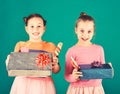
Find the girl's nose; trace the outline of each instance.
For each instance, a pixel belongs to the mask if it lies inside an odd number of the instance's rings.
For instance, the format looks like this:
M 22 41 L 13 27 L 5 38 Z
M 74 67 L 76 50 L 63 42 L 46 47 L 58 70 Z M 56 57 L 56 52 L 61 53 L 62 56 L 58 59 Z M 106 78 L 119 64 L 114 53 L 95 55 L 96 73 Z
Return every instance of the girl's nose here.
M 85 33 L 81 36 L 84 38 L 88 38 L 89 35 Z
M 38 30 L 38 28 L 36 26 L 33 30 L 33 32 L 39 31 Z

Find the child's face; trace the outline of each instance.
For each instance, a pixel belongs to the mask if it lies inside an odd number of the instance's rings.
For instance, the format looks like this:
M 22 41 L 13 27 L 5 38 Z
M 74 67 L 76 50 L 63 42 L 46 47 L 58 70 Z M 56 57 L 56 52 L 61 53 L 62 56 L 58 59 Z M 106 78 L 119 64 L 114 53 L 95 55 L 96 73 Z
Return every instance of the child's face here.
M 29 35 L 30 39 L 37 40 L 39 40 L 41 38 L 45 31 L 45 27 L 42 19 L 38 17 L 35 17 L 30 19 L 29 18 L 27 26 L 25 27 L 26 31 Z
M 84 42 L 90 42 L 94 34 L 94 25 L 93 21 L 82 21 L 81 19 L 81 21 L 77 23 L 77 28 L 76 26 L 75 31 L 77 35 L 79 41 Z

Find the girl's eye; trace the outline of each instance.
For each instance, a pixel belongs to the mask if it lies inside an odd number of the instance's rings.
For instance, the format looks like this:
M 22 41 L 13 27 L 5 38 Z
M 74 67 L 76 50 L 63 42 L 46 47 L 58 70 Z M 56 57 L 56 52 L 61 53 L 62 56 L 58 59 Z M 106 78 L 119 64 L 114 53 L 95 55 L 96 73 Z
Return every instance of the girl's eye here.
M 84 30 L 80 30 L 81 33 L 84 33 Z
M 89 33 L 91 33 L 90 29 L 88 32 Z
M 37 26 L 40 27 L 42 26 Z
M 29 26 L 32 28 L 34 28 L 34 26 Z

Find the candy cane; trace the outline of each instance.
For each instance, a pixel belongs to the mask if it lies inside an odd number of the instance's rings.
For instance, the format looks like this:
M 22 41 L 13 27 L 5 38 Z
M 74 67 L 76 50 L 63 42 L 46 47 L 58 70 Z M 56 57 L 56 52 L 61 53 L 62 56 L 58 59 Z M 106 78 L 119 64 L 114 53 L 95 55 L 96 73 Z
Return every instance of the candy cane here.
M 79 68 L 80 70 L 80 68 L 77 63 L 73 58 L 71 55 L 71 63 L 74 68 L 78 70 Z
M 58 56 L 61 50 L 63 43 L 61 42 L 59 42 L 55 50 L 55 55 Z

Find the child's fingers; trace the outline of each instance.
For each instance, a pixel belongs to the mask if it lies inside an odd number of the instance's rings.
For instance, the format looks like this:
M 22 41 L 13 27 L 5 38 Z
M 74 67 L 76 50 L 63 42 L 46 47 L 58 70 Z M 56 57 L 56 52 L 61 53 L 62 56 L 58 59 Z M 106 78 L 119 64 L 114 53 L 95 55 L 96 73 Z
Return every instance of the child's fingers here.
M 58 61 L 54 61 L 56 62 L 52 62 L 52 67 L 54 67 L 54 66 L 59 64 Z
M 21 47 L 20 51 L 21 49 L 21 52 L 29 52 L 29 49 L 26 47 Z
M 82 72 L 74 72 L 78 75 L 82 75 Z
M 10 55 L 8 55 L 6 61 L 6 65 L 7 67 L 9 62 L 10 56 Z
M 76 75 L 74 76 L 76 80 L 80 80 L 80 77 L 84 76 L 82 74 L 82 72 L 76 72 Z
M 53 64 L 56 63 L 58 63 L 58 58 L 55 56 L 53 56 Z
M 52 67 L 53 70 L 55 66 L 58 65 L 59 60 L 58 59 L 55 55 L 53 58 Z
M 74 75 L 80 76 L 84 76 L 82 74 L 82 72 L 74 72 Z
M 75 75 L 74 77 L 76 80 L 80 80 L 80 77 L 84 76 L 81 74 L 77 75 L 79 74 Z
M 29 47 L 31 43 L 29 42 L 27 43 L 26 43 L 22 46 L 20 50 L 22 51 L 20 52 L 29 52 Z
M 73 72 L 77 72 L 78 71 L 75 67 L 73 70 Z
M 72 76 L 73 74 L 73 76 L 76 80 L 80 80 L 80 76 L 81 78 L 83 76 L 82 72 L 78 71 L 77 69 L 73 69 Z
M 53 70 L 56 66 L 57 65 L 59 64 L 57 63 L 52 62 L 52 68 Z
M 73 70 L 72 74 L 75 79 L 78 78 L 82 77 L 83 76 L 82 72 L 78 71 L 77 69 L 73 69 Z

